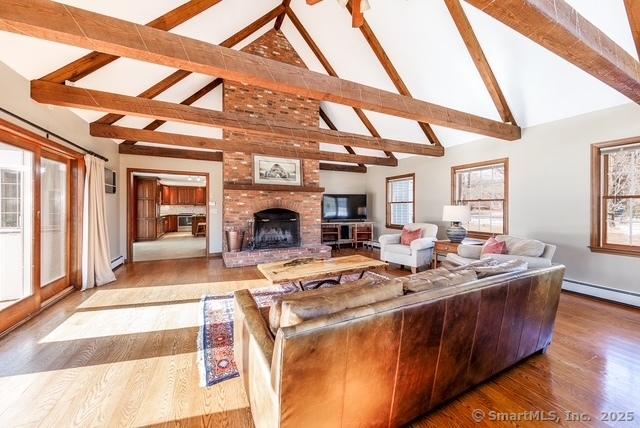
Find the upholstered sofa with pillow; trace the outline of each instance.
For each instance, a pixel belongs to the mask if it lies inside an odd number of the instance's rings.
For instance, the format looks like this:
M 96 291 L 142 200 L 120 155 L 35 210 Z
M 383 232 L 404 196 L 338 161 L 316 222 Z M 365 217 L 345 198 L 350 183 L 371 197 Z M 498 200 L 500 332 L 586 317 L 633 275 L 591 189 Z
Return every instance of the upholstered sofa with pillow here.
M 483 245 L 469 245 L 463 244 L 459 245 L 457 254 L 453 253 L 446 254 L 446 262 L 459 266 L 468 264 L 481 259 L 489 258 L 500 261 L 505 261 L 517 259 L 527 262 L 529 268 L 537 268 L 548 267 L 552 265 L 552 260 L 556 250 L 556 246 L 544 243 L 540 241 L 536 240 L 516 237 L 508 235 L 499 235 L 494 238 L 506 244 L 507 254 L 482 254 Z
M 262 313 L 247 289 L 235 292 L 234 348 L 236 361 L 248 398 L 256 428 L 301 427 L 400 427 L 534 353 L 545 351 L 551 340 L 565 267 L 557 265 L 548 268 L 516 271 L 477 280 L 474 270 L 467 267 L 429 271 L 380 283 L 363 282 L 343 289 L 339 286 L 330 289 L 296 293 L 292 296 L 308 295 L 291 299 L 283 296 L 277 300 L 281 306 L 267 317 Z M 504 263 L 495 267 L 514 268 L 513 263 Z
M 434 244 L 435 243 L 438 229 L 437 225 L 422 223 L 414 223 L 403 226 L 410 231 L 421 229 L 422 233 L 420 238 L 413 241 L 408 246 L 401 243 L 401 233 L 395 234 L 384 234 L 379 237 L 380 249 L 380 259 L 384 261 L 410 267 L 413 273 L 416 273 L 417 269 L 431 263 Z

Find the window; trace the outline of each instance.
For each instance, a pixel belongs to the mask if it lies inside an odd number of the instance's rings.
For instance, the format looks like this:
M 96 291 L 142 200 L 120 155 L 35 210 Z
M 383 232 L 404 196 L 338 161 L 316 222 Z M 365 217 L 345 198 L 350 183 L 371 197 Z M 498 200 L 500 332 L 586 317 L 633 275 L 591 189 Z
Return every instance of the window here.
M 20 197 L 21 193 L 21 171 L 7 168 L 0 168 L 0 229 L 19 229 L 21 226 L 21 201 Z
M 640 255 L 640 139 L 598 144 L 592 145 L 592 225 L 591 250 L 597 251 L 635 255 Z
M 452 167 L 452 204 L 457 205 L 466 205 L 470 207 L 471 219 L 469 223 L 463 226 L 468 230 L 470 236 L 483 238 L 491 235 L 508 233 L 508 158 L 491 161 Z
M 386 209 L 386 227 L 391 228 L 401 228 L 406 224 L 414 223 L 415 213 L 415 206 L 414 202 L 415 190 L 414 184 L 415 178 L 415 174 L 407 174 L 401 176 L 389 177 L 385 180 L 387 188 L 386 193 L 387 204 Z

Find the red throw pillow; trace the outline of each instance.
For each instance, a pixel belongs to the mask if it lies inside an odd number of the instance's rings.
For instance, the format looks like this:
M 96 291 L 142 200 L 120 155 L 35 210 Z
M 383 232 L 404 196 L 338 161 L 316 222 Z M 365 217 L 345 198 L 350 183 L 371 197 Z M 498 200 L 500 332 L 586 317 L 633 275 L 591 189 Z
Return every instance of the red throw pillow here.
M 506 242 L 502 241 L 498 241 L 496 238 L 492 237 L 482 246 L 481 255 L 490 254 L 507 254 L 507 249 Z
M 417 240 L 415 239 L 421 239 L 423 230 L 421 229 L 417 229 L 412 231 L 408 229 L 404 228 L 403 227 L 401 234 L 401 244 L 404 245 L 410 245 L 412 241 Z

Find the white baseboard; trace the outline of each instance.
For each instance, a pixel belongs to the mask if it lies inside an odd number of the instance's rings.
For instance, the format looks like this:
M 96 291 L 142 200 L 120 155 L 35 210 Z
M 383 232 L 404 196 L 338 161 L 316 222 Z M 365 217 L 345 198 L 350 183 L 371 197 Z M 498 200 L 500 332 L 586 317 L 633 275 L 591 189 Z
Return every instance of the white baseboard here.
M 125 260 L 123 256 L 120 256 L 115 259 L 111 261 L 111 268 L 114 269 L 115 269 L 121 265 L 124 264 L 124 260 Z
M 620 290 L 602 286 L 582 282 L 569 279 L 564 279 L 562 288 L 566 290 L 616 302 L 631 305 L 636 307 L 640 307 L 640 294 L 628 291 Z

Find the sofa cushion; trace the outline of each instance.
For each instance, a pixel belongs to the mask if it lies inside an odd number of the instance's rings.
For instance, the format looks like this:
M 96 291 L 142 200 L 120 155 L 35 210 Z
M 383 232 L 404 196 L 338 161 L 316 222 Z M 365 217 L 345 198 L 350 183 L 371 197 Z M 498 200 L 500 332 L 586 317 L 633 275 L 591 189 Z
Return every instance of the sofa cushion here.
M 400 244 L 403 245 L 410 245 L 414 240 L 419 239 L 422 237 L 423 231 L 424 230 L 420 229 L 411 230 L 406 227 L 402 229 L 401 233 L 401 237 Z
M 280 327 L 280 321 L 282 310 L 282 302 L 286 300 L 299 300 L 304 299 L 310 296 L 323 296 L 335 292 L 335 288 L 318 288 L 320 289 L 309 290 L 292 293 L 274 297 L 271 305 L 269 309 L 268 320 L 268 324 L 271 332 L 275 335 Z M 348 283 L 339 285 L 339 289 L 344 290 L 352 289 L 371 284 L 380 283 L 380 281 L 368 276 L 361 279 Z
M 506 254 L 531 257 L 540 257 L 544 252 L 546 244 L 538 240 L 515 237 L 507 235 L 500 235 L 495 238 L 499 241 L 505 242 L 507 249 Z
M 384 247 L 384 248 L 386 252 L 397 253 L 395 254 L 411 255 L 411 247 L 407 245 L 397 244 L 389 244 Z
M 471 267 L 477 274 L 479 278 L 482 278 L 495 275 L 506 273 L 524 271 L 528 270 L 528 264 L 526 261 L 519 259 L 513 259 L 505 261 L 499 261 L 488 258 L 489 259 L 483 259 L 484 264 L 475 265 Z
M 488 254 L 507 254 L 507 247 L 506 242 L 500 241 L 493 237 L 492 237 L 486 241 L 482 248 L 481 252 L 481 256 Z
M 458 246 L 457 253 L 460 257 L 471 259 L 480 259 L 482 250 L 482 245 L 474 245 L 462 244 Z
M 344 310 L 372 304 L 395 298 L 403 295 L 402 283 L 395 280 L 390 280 L 382 283 L 366 284 L 349 288 L 339 287 L 329 288 L 331 292 L 320 295 L 315 295 L 293 300 L 283 300 L 280 321 L 280 327 L 284 327 L 296 325 L 306 320 L 337 313 Z
M 431 289 L 457 285 L 473 281 L 477 279 L 476 272 L 472 269 L 464 269 L 453 272 L 445 268 L 440 268 L 430 270 L 399 279 L 403 284 L 403 288 L 405 292 L 417 292 L 426 291 Z

